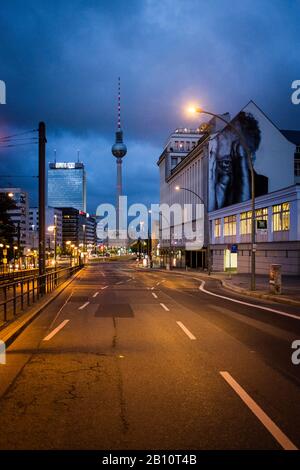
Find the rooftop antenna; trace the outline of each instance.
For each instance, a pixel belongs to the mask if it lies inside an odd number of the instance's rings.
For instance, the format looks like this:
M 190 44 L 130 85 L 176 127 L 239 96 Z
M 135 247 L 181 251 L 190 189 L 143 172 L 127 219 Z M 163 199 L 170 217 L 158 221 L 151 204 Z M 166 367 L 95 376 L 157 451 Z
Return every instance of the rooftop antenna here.
M 77 161 L 79 164 L 80 160 L 80 149 L 77 149 Z
M 120 77 L 118 77 L 118 120 L 117 125 L 119 131 L 121 128 L 121 92 Z

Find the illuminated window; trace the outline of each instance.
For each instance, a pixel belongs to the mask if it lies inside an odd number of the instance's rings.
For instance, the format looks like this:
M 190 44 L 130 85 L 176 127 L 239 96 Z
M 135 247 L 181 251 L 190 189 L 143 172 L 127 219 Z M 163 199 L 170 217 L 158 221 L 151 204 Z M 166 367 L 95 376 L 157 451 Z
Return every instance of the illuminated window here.
M 290 205 L 288 202 L 282 204 L 276 205 L 272 207 L 272 223 L 273 231 L 286 231 L 290 229 Z
M 240 234 L 243 235 L 249 234 L 251 233 L 252 221 L 252 211 L 247 211 L 240 214 Z M 256 215 L 256 220 L 268 220 L 268 208 L 260 208 L 262 209 L 258 209 L 255 211 Z
M 231 236 L 236 235 L 236 215 L 231 215 L 233 216 L 224 217 L 224 235 L 227 236 Z
M 215 238 L 221 237 L 221 219 L 215 219 L 214 222 L 214 234 Z
M 240 214 L 240 234 L 243 235 L 250 234 L 251 232 L 252 221 L 251 219 L 252 215 L 252 211 L 248 211 Z

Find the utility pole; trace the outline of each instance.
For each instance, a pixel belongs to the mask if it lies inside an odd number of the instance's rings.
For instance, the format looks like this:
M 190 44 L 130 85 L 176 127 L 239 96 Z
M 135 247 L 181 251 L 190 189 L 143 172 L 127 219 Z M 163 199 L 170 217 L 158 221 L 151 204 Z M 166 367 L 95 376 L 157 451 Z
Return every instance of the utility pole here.
M 46 127 L 44 122 L 40 122 L 38 130 L 39 138 L 39 151 L 38 149 L 39 157 L 39 276 L 43 276 L 45 273 L 45 216 L 46 194 L 46 141 Z M 45 293 L 45 277 L 40 278 L 39 285 L 39 291 L 41 295 Z

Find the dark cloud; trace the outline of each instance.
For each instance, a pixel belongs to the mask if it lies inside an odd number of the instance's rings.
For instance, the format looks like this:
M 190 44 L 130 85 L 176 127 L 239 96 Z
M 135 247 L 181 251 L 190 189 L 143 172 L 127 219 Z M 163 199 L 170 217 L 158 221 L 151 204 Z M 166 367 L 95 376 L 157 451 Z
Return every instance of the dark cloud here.
M 0 32 L 0 78 L 7 83 L 7 105 L 0 107 L 1 134 L 12 129 L 35 128 L 39 120 L 45 120 L 48 128 L 48 153 L 57 148 L 58 158 L 73 159 L 78 145 L 88 170 L 88 193 L 89 207 L 93 211 L 102 198 L 114 201 L 115 163 L 110 153 L 116 118 L 116 82 L 118 75 L 122 76 L 123 120 L 128 150 L 124 163 L 124 177 L 126 189 L 132 199 L 158 201 L 158 174 L 155 164 L 164 140 L 173 128 L 190 124 L 181 107 L 188 101 L 197 101 L 215 112 L 236 112 L 253 98 L 275 123 L 285 128 L 300 128 L 300 109 L 290 103 L 291 81 L 299 79 L 298 34 L 299 3 L 291 0 L 245 0 L 241 1 L 163 0 L 33 1 L 1 1 Z M 0 172 L 14 171 L 17 160 L 19 170 L 34 173 L 35 154 L 33 149 L 19 147 L 17 152 L 0 150 Z M 24 181 L 23 186 L 33 187 L 32 182 Z

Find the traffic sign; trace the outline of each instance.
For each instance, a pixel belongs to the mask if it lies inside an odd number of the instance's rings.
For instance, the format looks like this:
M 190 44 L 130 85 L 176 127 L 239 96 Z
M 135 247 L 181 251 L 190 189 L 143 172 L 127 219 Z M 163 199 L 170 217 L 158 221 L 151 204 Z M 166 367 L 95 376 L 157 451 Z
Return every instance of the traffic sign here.
M 262 220 L 264 219 L 259 220 L 258 218 L 257 223 L 257 230 L 267 230 L 267 220 Z

